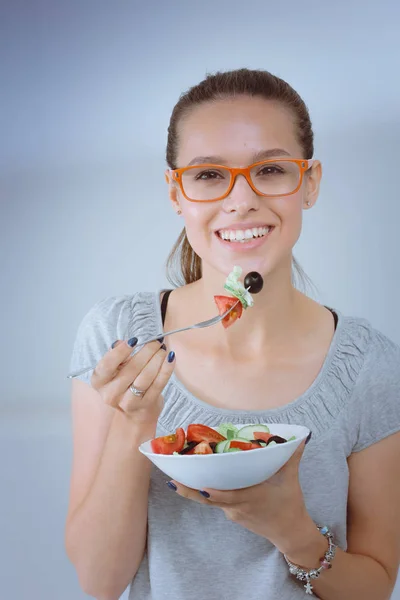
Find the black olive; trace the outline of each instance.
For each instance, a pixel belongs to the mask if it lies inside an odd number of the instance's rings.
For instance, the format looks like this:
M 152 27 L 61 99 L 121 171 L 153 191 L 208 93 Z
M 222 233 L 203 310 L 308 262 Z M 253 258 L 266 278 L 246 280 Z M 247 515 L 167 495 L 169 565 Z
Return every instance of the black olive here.
M 273 441 L 279 444 L 287 442 L 287 440 L 286 439 L 282 437 L 277 435 L 274 435 L 268 439 L 267 444 L 267 445 Z
M 249 288 L 249 292 L 255 294 L 259 293 L 263 287 L 263 279 L 261 275 L 257 272 L 249 272 L 244 279 L 244 286 L 246 289 Z
M 193 448 L 198 445 L 199 442 L 193 441 L 191 442 L 189 442 L 186 448 L 182 449 L 179 453 L 181 455 L 183 455 L 190 451 Z

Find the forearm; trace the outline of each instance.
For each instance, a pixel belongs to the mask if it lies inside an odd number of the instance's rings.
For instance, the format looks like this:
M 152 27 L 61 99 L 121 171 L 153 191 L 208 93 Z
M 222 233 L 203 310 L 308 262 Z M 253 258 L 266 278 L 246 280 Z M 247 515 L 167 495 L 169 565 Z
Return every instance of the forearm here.
M 148 495 L 151 464 L 138 450 L 138 446 L 147 439 L 154 437 L 156 426 L 136 427 L 122 414 L 116 411 L 94 481 L 86 498 L 70 517 L 66 530 L 66 545 L 69 558 L 75 566 L 82 587 L 86 592 L 99 598 L 118 598 L 136 572 L 140 564 L 146 544 Z
M 319 578 L 310 580 L 314 594 L 322 600 L 353 600 L 357 598 L 364 600 L 389 600 L 394 585 L 384 567 L 371 557 L 349 553 L 337 548 L 335 557 L 332 562 L 332 569 L 323 570 Z M 287 557 L 291 562 L 308 570 L 318 568 L 321 560 L 328 548 L 327 539 L 321 535 L 311 520 L 303 525 L 302 540 L 292 545 L 293 549 L 286 552 Z M 299 581 L 299 586 L 304 582 Z

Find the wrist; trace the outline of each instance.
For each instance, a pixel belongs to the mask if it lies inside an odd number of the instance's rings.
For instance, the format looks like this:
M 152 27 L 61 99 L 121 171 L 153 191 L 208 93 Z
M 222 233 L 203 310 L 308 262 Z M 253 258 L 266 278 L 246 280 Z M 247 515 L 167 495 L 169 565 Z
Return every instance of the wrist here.
M 137 421 L 134 416 L 130 416 L 120 411 L 116 411 L 113 420 L 114 427 L 123 438 L 129 439 L 132 444 L 138 446 L 144 442 L 154 438 L 156 436 L 157 420 L 142 421 Z
M 323 557 L 328 548 L 328 541 L 319 531 L 316 525 L 308 514 L 293 528 L 291 535 L 282 546 L 279 550 L 294 564 L 305 568 L 315 568 L 319 565 L 321 557 Z

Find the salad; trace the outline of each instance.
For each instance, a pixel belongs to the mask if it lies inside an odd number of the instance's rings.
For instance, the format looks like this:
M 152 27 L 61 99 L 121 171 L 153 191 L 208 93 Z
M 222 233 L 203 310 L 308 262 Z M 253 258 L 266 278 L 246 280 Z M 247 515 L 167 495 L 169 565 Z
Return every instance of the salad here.
M 220 315 L 224 314 L 228 310 L 236 304 L 235 308 L 222 320 L 222 325 L 226 328 L 230 327 L 234 322 L 242 316 L 243 310 L 253 306 L 254 302 L 250 292 L 255 293 L 260 292 L 263 286 L 263 281 L 261 275 L 256 272 L 252 272 L 246 275 L 243 285 L 239 279 L 242 274 L 242 268 L 236 265 L 227 278 L 224 287 L 226 291 L 230 292 L 231 296 L 220 295 L 214 296 Z
M 183 428 L 178 428 L 175 434 L 154 438 L 151 442 L 152 451 L 156 454 L 179 455 L 196 455 L 219 454 L 231 452 L 238 452 L 264 448 L 294 440 L 295 435 L 288 439 L 272 434 L 267 425 L 247 425 L 239 428 L 230 423 L 225 423 L 215 429 L 201 424 L 189 424 L 186 434 Z

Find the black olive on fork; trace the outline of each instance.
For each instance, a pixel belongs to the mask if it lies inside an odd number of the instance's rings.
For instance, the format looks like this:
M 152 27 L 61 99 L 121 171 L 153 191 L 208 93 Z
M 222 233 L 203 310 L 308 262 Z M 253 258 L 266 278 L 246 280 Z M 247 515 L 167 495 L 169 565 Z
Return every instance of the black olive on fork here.
M 261 275 L 257 272 L 249 272 L 244 279 L 244 286 L 250 293 L 255 294 L 259 293 L 263 287 L 263 279 Z

